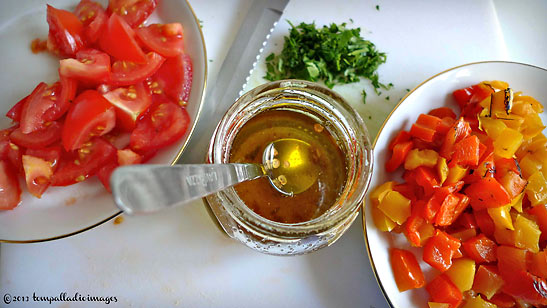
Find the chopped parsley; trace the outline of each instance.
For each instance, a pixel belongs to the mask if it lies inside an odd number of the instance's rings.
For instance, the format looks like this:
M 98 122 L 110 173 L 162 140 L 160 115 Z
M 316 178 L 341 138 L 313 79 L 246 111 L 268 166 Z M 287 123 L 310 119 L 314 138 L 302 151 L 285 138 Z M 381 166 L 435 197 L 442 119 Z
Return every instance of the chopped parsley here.
M 375 6 L 377 11 L 381 10 L 380 9 L 380 6 L 378 5 Z
M 285 36 L 283 49 L 279 55 L 272 53 L 266 59 L 267 72 L 264 78 L 271 81 L 290 78 L 301 79 L 312 81 L 323 81 L 330 89 L 336 84 L 343 84 L 357 82 L 363 77 L 370 80 L 375 92 L 379 95 L 379 89 L 382 88 L 387 90 L 393 86 L 391 83 L 387 85 L 380 83 L 377 70 L 380 65 L 386 62 L 386 54 L 378 51 L 373 43 L 361 37 L 360 28 L 348 29 L 345 22 L 339 25 L 334 23 L 316 29 L 315 23 L 308 24 L 302 23 L 296 26 L 289 22 L 291 27 L 289 36 Z M 363 90 L 363 100 L 366 100 L 366 92 Z

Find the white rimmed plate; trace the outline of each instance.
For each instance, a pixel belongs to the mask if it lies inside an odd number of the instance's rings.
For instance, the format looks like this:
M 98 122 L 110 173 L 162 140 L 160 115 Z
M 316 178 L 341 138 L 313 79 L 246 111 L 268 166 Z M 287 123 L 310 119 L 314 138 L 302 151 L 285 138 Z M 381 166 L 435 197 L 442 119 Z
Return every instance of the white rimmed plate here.
M 114 204 L 110 194 L 106 192 L 99 181 L 95 177 L 84 182 L 67 187 L 50 187 L 40 199 L 34 198 L 24 189 L 26 185 L 21 181 L 23 191 L 21 204 L 12 211 L 0 211 L 0 242 L 34 242 L 55 239 L 75 234 L 92 228 L 114 217 L 120 213 Z M 46 19 L 46 1 L 3 1 L 0 5 L 0 66 L 0 92 L 2 96 L 0 103 L 0 128 L 8 128 L 12 122 L 3 115 L 20 99 L 29 94 L 41 80 L 49 83 L 57 81 L 58 58 L 46 53 L 32 54 L 29 43 L 36 38 L 47 38 L 48 26 Z M 204 95 L 207 71 L 205 46 L 199 22 L 188 2 L 183 0 L 161 0 L 148 22 L 155 23 L 180 22 L 184 27 L 185 50 L 193 60 L 193 85 L 187 108 L 192 121 L 186 134 L 180 141 L 158 153 L 150 162 L 169 164 L 174 163 L 182 152 L 198 120 Z M 62 0 L 51 4 L 57 8 L 73 11 L 79 0 Z M 106 7 L 106 1 L 99 1 Z
M 485 80 L 499 80 L 506 81 L 516 91 L 521 91 L 526 95 L 532 96 L 546 106 L 547 102 L 547 69 L 519 63 L 494 61 L 467 64 L 450 69 L 432 77 L 407 94 L 396 107 L 384 123 L 374 143 L 374 158 L 375 164 L 370 186 L 369 193 L 377 186 L 389 180 L 396 180 L 401 181 L 401 173 L 386 174 L 384 167 L 385 163 L 390 157 L 388 146 L 391 139 L 402 129 L 409 130 L 411 125 L 415 122 L 420 113 L 426 113 L 435 108 L 446 106 L 458 110 L 451 94 L 456 89 L 467 87 Z M 427 307 L 429 296 L 424 288 L 402 292 L 398 291 L 392 272 L 389 260 L 389 247 L 395 247 L 408 249 L 414 252 L 426 277 L 426 283 L 432 279 L 438 273 L 422 261 L 421 249 L 410 247 L 404 235 L 379 231 L 375 226 L 369 209 L 366 205 L 364 211 L 364 233 L 371 264 L 380 287 L 389 305 L 393 307 Z M 547 116 L 545 111 L 540 115 L 543 121 L 547 124 Z M 369 201 L 368 193 L 365 202 Z

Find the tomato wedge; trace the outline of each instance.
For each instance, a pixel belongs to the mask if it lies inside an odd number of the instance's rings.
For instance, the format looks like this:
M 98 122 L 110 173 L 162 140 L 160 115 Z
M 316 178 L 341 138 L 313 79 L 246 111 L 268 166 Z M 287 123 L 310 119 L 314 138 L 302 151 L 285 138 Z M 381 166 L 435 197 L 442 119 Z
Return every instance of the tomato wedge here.
M 169 58 L 164 62 L 148 84 L 153 93 L 163 92 L 182 106 L 186 105 L 189 99 L 193 78 L 193 71 L 191 58 L 186 54 L 181 54 L 171 58 Z
M 21 191 L 17 177 L 15 173 L 7 161 L 0 160 L 0 210 L 10 210 L 16 207 L 20 202 Z
M 103 33 L 99 39 L 99 44 L 102 50 L 117 59 L 120 60 L 130 61 L 138 63 L 144 63 L 146 59 L 145 55 L 135 39 L 135 32 L 121 17 L 116 14 L 112 14 L 109 19 L 103 31 Z
M 113 63 L 111 71 L 111 80 L 110 84 L 120 86 L 125 86 L 134 84 L 142 81 L 156 73 L 166 59 L 155 52 L 151 52 L 146 55 L 146 62 L 142 64 L 125 61 L 117 61 Z
M 146 111 L 152 102 L 149 91 L 145 87 L 142 82 L 140 82 L 133 86 L 133 85 L 126 88 L 121 87 L 103 94 L 103 95 L 112 105 L 116 107 L 116 114 L 118 126 L 124 130 L 129 132 L 133 130 L 138 117 Z
M 148 26 L 136 29 L 135 32 L 141 43 L 149 49 L 158 53 L 165 57 L 174 57 L 183 53 L 184 49 L 183 30 L 181 23 L 171 23 L 169 24 L 152 24 Z
M 49 187 L 50 179 L 53 173 L 52 167 L 49 162 L 41 158 L 36 157 L 28 155 L 23 155 L 22 160 L 25 176 L 27 187 L 30 193 L 36 197 L 40 198 L 44 191 Z
M 49 145 L 58 140 L 60 140 L 61 136 L 62 125 L 57 122 L 52 122 L 42 130 L 35 131 L 28 134 L 22 133 L 21 128 L 15 129 L 10 135 L 10 140 L 15 144 L 27 148 L 41 148 Z
M 56 83 L 50 86 L 42 82 L 37 86 L 23 105 L 21 112 L 21 131 L 26 134 L 45 128 L 44 124 L 48 121 L 44 117 L 45 113 L 56 104 L 59 104 L 60 89 L 60 84 Z
M 76 15 L 68 11 L 57 9 L 47 4 L 47 21 L 49 25 L 49 31 L 48 42 L 51 39 L 55 47 L 58 48 L 61 53 L 68 56 L 72 56 L 76 54 L 76 52 L 83 48 L 85 45 L 83 38 L 83 25 Z
M 60 160 L 62 151 L 61 146 L 55 145 L 55 146 L 39 148 L 40 149 L 26 149 L 25 154 L 26 155 L 28 155 L 40 158 L 48 162 L 54 171 L 56 169 L 59 161 Z
M 105 11 L 102 6 L 98 3 L 90 0 L 81 0 L 75 10 L 75 14 L 79 19 L 82 23 L 84 27 L 84 34 L 86 39 L 89 44 L 94 43 L 98 40 L 101 33 L 103 27 L 108 19 Z
M 6 114 L 7 117 L 12 119 L 14 121 L 19 122 L 20 120 L 23 106 L 26 102 L 30 96 L 31 95 L 27 95 L 15 104 Z
M 51 186 L 66 186 L 80 182 L 97 173 L 99 169 L 105 165 L 115 161 L 117 158 L 117 149 L 107 141 L 101 138 L 95 138 L 88 142 L 79 150 L 74 155 L 71 160 L 67 161 L 60 165 L 58 169 L 53 175 L 51 179 Z
M 143 23 L 150 15 L 153 11 L 157 5 L 157 0 L 110 0 L 108 9 L 112 12 L 121 16 L 131 27 L 135 27 Z
M 65 150 L 70 151 L 81 148 L 84 144 L 94 136 L 104 135 L 114 128 L 115 124 L 115 112 L 114 107 L 95 90 L 87 90 L 78 96 L 75 101 L 66 118 L 62 133 L 62 142 Z
M 130 141 L 131 149 L 139 153 L 163 147 L 173 143 L 183 136 L 187 129 L 190 119 L 186 110 L 171 102 L 163 102 L 152 106 L 148 113 L 138 120 L 135 128 L 131 135 Z
M 76 59 L 71 58 L 60 60 L 60 64 L 59 75 L 69 78 L 74 78 L 82 81 L 96 83 L 102 83 L 108 81 L 110 74 L 110 59 L 109 55 L 98 50 L 91 49 L 80 50 L 76 55 Z

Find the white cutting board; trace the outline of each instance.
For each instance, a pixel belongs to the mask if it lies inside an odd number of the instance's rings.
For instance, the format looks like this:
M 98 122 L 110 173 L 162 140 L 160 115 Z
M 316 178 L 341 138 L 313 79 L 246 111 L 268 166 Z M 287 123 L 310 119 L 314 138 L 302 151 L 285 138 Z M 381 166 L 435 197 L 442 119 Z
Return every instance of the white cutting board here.
M 375 281 L 365 249 L 360 217 L 336 244 L 309 255 L 289 258 L 268 256 L 253 251 L 223 235 L 215 226 L 200 201 L 187 207 L 174 209 L 150 216 L 128 217 L 119 226 L 110 222 L 77 236 L 52 242 L 26 245 L 2 244 L 0 252 L 0 294 L 30 296 L 30 302 L 13 303 L 6 307 L 98 307 L 97 303 L 32 303 L 33 291 L 39 296 L 56 296 L 61 292 L 98 296 L 115 296 L 118 302 L 107 305 L 118 307 L 269 307 L 295 306 L 300 308 L 311 307 L 383 307 L 387 305 Z M 508 59 L 492 1 L 369 1 L 293 0 L 289 4 L 270 41 L 266 51 L 279 50 L 288 28 L 287 20 L 297 23 L 315 21 L 317 25 L 354 21 L 350 26 L 361 27 L 363 36 L 375 43 L 378 49 L 387 53 L 387 63 L 380 67 L 380 81 L 396 85 L 393 89 L 379 97 L 373 94 L 367 82 L 335 88 L 362 114 L 373 138 L 386 115 L 406 92 L 430 76 L 453 66 L 474 61 Z M 190 0 L 198 17 L 202 20 L 209 60 L 209 81 L 213 80 L 249 4 L 249 0 L 230 1 L 218 0 Z M 363 87 L 368 87 L 370 93 L 366 104 L 362 103 L 360 94 Z M 262 83 L 258 70 L 252 79 L 253 84 Z M 208 123 L 204 114 L 202 123 Z

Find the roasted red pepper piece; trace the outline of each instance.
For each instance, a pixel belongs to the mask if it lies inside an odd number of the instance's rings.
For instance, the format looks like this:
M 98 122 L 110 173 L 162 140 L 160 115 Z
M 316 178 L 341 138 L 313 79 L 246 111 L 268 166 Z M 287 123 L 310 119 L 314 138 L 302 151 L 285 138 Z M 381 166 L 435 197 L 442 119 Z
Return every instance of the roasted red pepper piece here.
M 451 224 L 454 220 L 455 210 L 460 201 L 460 199 L 457 195 L 453 194 L 448 194 L 444 199 L 436 216 L 435 217 L 435 226 L 447 226 Z
M 494 178 L 487 177 L 481 179 L 477 182 L 473 183 L 465 189 L 465 194 L 470 198 L 473 209 L 477 210 L 502 206 L 508 204 L 511 200 L 509 195 L 500 183 Z
M 503 288 L 504 292 L 518 299 L 524 300 L 526 302 L 535 306 L 547 305 L 547 284 L 545 280 L 520 269 L 510 276 L 504 277 L 505 281 Z
M 482 210 L 474 210 L 473 213 L 476 222 L 481 232 L 488 236 L 492 236 L 494 233 L 495 229 L 495 225 L 492 219 L 485 208 Z
M 403 249 L 392 248 L 390 251 L 390 259 L 392 268 L 396 283 L 400 292 L 402 292 L 411 289 L 420 288 L 424 286 L 425 280 L 423 273 L 415 257 L 411 252 Z
M 466 166 L 474 167 L 478 166 L 480 154 L 479 148 L 480 142 L 477 136 L 471 135 L 462 140 L 455 144 L 449 167 L 453 167 L 457 164 L 463 167 L 468 167 Z
M 493 262 L 497 260 L 496 249 L 497 251 L 497 244 L 482 233 L 462 243 L 462 246 L 464 251 L 468 257 L 474 260 L 478 263 L 484 263 Z
M 391 150 L 396 146 L 395 145 L 405 142 L 410 141 L 411 137 L 410 133 L 406 131 L 402 130 L 392 139 L 388 147 L 390 151 Z
M 450 304 L 450 308 L 455 308 L 459 306 L 462 300 L 463 296 L 461 292 L 455 284 L 451 281 L 449 277 L 442 273 L 426 285 L 426 289 L 430 295 L 432 302 L 446 303 Z
M 433 109 L 427 113 L 430 115 L 435 116 L 441 119 L 448 117 L 454 119 L 456 119 L 456 115 L 452 109 L 447 107 L 441 107 Z
M 450 128 L 446 134 L 445 138 L 440 150 L 439 154 L 447 159 L 450 159 L 452 155 L 454 145 L 466 137 L 470 134 L 471 130 L 469 123 L 462 118 L 459 118 Z
M 413 124 L 410 130 L 410 134 L 414 137 L 427 142 L 432 142 L 434 139 L 435 134 L 436 130 L 417 124 Z
M 451 236 L 443 231 L 437 229 L 436 233 L 433 237 L 429 239 L 424 247 L 423 256 L 423 260 L 430 265 L 435 268 L 443 272 L 447 270 L 452 264 L 452 260 L 457 250 L 460 248 L 461 244 L 459 240 Z
M 538 226 L 541 231 L 540 240 L 542 241 L 547 239 L 547 209 L 545 205 L 541 204 L 535 206 L 530 208 L 527 213 L 534 215 L 536 219 L 534 220 L 537 222 Z
M 412 141 L 406 141 L 408 142 L 403 142 L 395 145 L 393 149 L 392 157 L 386 163 L 385 167 L 387 172 L 392 172 L 396 170 L 404 161 L 410 150 L 412 149 L 413 145 Z

